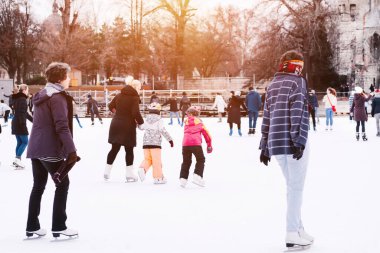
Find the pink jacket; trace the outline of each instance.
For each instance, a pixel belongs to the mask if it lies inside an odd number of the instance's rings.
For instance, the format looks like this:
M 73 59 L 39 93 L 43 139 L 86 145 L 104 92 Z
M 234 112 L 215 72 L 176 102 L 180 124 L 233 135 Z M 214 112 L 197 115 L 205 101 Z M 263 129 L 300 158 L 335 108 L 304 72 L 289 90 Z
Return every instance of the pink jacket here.
M 207 146 L 211 146 L 211 137 L 209 133 L 204 125 L 201 120 L 193 116 L 189 116 L 185 121 L 184 131 L 183 146 L 201 146 L 202 144 L 202 138 L 201 136 L 202 134 L 207 144 Z

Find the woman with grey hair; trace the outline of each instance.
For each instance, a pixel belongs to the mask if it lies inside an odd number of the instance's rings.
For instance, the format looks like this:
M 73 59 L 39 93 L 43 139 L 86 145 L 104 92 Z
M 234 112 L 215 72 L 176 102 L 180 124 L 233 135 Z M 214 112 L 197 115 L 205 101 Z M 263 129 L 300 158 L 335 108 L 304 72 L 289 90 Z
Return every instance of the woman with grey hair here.
M 70 181 L 67 173 L 75 164 L 80 159 L 77 155 L 73 139 L 73 103 L 72 105 L 73 98 L 64 91 L 69 87 L 70 79 L 68 75 L 70 68 L 66 63 L 50 63 L 45 72 L 48 82 L 44 88 L 33 96 L 34 112 L 34 121 L 26 157 L 31 158 L 34 182 L 29 201 L 29 208 L 26 232 L 27 237 L 36 236 L 42 236 L 46 235 L 46 230 L 41 228 L 38 217 L 40 212 L 41 199 L 48 179 L 49 173 L 55 183 L 56 187 L 53 206 L 52 227 L 53 238 L 62 235 L 71 237 L 78 235 L 78 231 L 66 228 L 66 205 L 69 186 Z
M 141 88 L 141 83 L 137 80 L 132 80 L 129 76 L 126 80 L 126 85 L 117 96 L 116 95 L 109 105 L 109 110 L 114 113 L 110 126 L 108 142 L 112 145 L 112 147 L 107 156 L 107 162 L 104 174 L 104 179 L 109 180 L 113 164 L 120 149 L 123 145 L 126 153 L 125 157 L 126 167 L 126 182 L 137 182 L 137 176 L 134 170 L 133 164 L 134 160 L 134 148 L 136 145 L 136 126 L 145 123 L 140 113 L 139 104 L 140 99 L 138 92 Z

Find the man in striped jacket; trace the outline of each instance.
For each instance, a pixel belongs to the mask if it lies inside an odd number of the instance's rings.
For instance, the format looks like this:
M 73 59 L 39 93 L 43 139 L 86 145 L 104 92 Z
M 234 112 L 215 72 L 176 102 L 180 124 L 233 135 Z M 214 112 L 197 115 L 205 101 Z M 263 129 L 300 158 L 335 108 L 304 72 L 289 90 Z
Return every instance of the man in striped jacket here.
M 267 94 L 264 107 L 264 113 L 262 127 L 262 137 L 260 145 L 261 152 L 260 161 L 267 165 L 273 155 L 276 158 L 283 172 L 287 186 L 287 224 L 286 247 L 303 247 L 311 245 L 314 239 L 306 233 L 302 225 L 301 214 L 302 196 L 308 161 L 308 147 L 307 143 L 309 124 L 309 119 L 307 101 L 307 82 L 301 75 L 304 63 L 302 54 L 295 51 L 288 51 L 281 57 L 280 69 L 267 89 Z

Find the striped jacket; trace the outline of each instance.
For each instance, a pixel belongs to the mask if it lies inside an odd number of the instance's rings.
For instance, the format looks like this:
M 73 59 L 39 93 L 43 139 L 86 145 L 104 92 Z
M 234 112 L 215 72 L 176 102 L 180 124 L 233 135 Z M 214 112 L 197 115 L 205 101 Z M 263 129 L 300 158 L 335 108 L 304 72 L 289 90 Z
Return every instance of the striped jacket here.
M 277 73 L 269 86 L 268 86 L 266 99 L 264 107 L 264 111 L 262 127 L 262 138 L 260 144 L 260 149 L 265 151 L 265 155 L 269 157 L 276 155 L 293 154 L 292 147 L 297 147 L 306 146 L 308 136 L 309 122 L 309 117 L 307 103 L 307 83 L 304 78 L 293 74 L 285 73 Z

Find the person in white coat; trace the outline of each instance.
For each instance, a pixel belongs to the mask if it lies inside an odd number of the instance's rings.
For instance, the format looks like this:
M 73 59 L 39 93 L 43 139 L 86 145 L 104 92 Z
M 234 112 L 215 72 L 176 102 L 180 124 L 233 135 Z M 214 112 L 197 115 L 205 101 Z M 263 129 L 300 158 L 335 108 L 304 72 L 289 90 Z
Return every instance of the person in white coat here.
M 215 101 L 212 108 L 214 109 L 217 108 L 218 114 L 219 121 L 218 119 L 219 124 L 221 121 L 222 123 L 222 115 L 225 111 L 225 109 L 227 106 L 227 105 L 220 93 L 217 93 L 216 98 L 215 96 Z
M 0 105 L 0 114 L 3 115 L 4 119 L 4 125 L 2 126 L 7 126 L 8 120 L 9 115 L 11 111 L 11 108 L 3 101 L 5 100 L 1 100 Z

